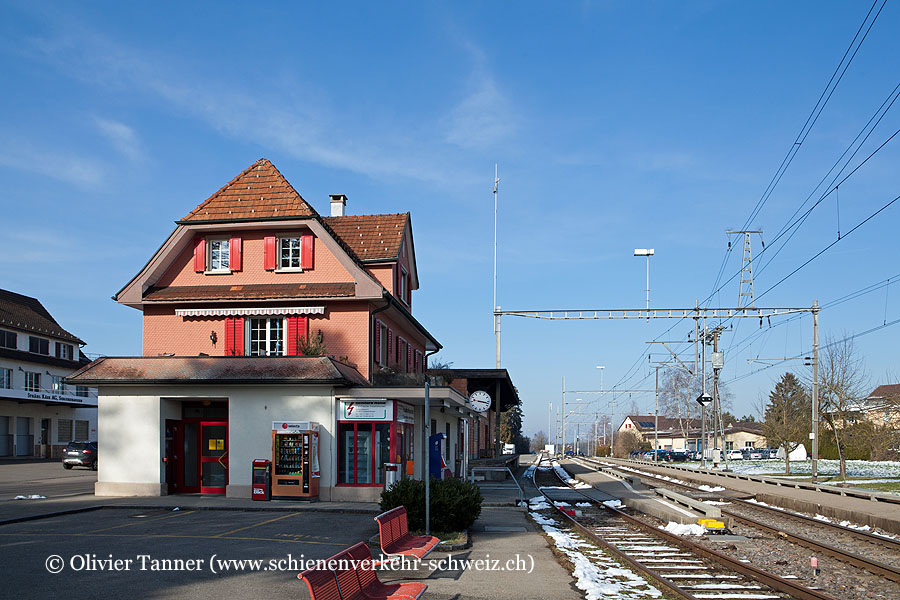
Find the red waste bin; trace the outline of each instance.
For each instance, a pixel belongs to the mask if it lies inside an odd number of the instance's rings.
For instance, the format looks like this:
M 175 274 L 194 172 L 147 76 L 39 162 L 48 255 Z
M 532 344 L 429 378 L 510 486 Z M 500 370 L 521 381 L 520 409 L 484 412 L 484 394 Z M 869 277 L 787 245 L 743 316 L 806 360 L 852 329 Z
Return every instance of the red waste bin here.
M 253 501 L 269 501 L 271 498 L 271 469 L 272 461 L 265 459 L 256 459 L 252 461 L 252 489 L 251 496 Z

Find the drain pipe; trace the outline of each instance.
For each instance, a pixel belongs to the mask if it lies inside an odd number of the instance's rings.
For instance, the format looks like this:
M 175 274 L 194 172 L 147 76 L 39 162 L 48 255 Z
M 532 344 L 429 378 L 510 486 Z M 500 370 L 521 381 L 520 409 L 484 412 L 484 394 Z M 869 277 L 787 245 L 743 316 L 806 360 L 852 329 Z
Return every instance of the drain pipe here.
M 425 534 L 430 536 L 430 473 L 428 467 L 428 458 L 430 438 L 430 381 L 427 372 L 428 357 L 440 351 L 436 350 L 425 354 L 424 359 L 425 374 L 424 381 L 424 424 L 423 433 L 424 441 L 423 445 L 424 449 L 423 469 L 423 476 L 425 483 Z

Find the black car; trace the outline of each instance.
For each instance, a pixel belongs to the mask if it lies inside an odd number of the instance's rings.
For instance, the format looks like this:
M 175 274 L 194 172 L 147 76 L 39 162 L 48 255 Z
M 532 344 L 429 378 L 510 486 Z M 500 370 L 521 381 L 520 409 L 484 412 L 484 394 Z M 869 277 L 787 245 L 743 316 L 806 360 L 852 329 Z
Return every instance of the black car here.
M 81 466 L 89 468 L 93 470 L 97 470 L 98 446 L 96 441 L 92 442 L 84 441 L 83 442 L 73 441 L 68 444 L 63 454 L 63 467 L 68 470 L 76 466 Z

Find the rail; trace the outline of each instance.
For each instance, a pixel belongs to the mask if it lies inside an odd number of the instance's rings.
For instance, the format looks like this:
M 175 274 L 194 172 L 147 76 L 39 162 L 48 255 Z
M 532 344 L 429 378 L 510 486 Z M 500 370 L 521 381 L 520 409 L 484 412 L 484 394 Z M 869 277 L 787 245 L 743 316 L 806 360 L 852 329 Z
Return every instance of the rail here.
M 503 483 L 492 483 L 486 478 L 483 480 L 476 480 L 475 472 L 505 472 L 512 481 L 518 494 L 518 499 L 517 506 L 524 505 L 524 492 L 511 470 L 507 467 L 496 467 L 472 466 L 470 469 L 470 481 L 478 484 L 480 489 L 507 490 L 511 490 L 513 486 L 507 485 L 504 478 Z

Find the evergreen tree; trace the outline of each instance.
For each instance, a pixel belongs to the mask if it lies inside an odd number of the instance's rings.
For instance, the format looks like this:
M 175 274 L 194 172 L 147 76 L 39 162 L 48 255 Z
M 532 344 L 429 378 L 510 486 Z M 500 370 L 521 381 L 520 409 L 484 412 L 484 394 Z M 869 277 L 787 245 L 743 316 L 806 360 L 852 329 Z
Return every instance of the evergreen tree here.
M 808 434 L 811 411 L 811 402 L 809 396 L 797 377 L 789 372 L 784 374 L 771 393 L 765 411 L 763 426 L 763 432 L 770 446 L 781 447 L 785 450 L 785 473 L 789 475 L 789 453 L 805 440 Z

